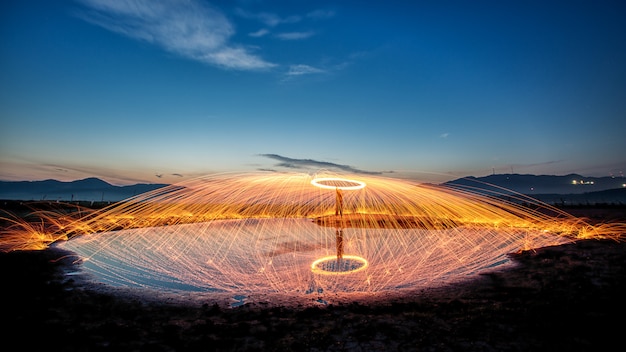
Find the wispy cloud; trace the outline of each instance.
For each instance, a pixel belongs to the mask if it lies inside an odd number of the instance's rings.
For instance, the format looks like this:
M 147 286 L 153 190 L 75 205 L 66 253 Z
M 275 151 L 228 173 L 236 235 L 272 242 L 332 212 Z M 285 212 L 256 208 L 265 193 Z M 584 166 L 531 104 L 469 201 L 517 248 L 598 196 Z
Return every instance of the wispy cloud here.
M 312 31 L 306 31 L 304 32 L 288 32 L 280 33 L 276 34 L 276 37 L 283 40 L 299 40 L 308 38 L 316 34 Z
M 448 132 L 440 134 L 439 138 L 440 136 L 440 138 L 444 138 L 444 139 L 448 137 L 450 134 L 451 133 L 446 133 Z
M 288 72 L 285 74 L 288 76 L 298 76 L 310 74 L 317 74 L 326 72 L 325 70 L 307 65 L 303 64 L 298 64 L 296 65 L 290 65 L 289 68 Z
M 322 168 L 327 169 L 332 169 L 361 174 L 382 174 L 382 172 L 361 170 L 348 165 L 344 165 L 328 162 L 309 159 L 296 159 L 290 158 L 276 154 L 260 154 L 260 156 L 266 157 L 278 161 L 277 167 L 282 167 L 296 169 L 309 169 L 313 168 L 318 169 Z
M 301 17 L 295 15 L 284 17 L 282 17 L 274 13 L 267 12 L 253 13 L 240 8 L 236 10 L 236 14 L 243 18 L 256 20 L 270 27 L 274 27 L 280 24 L 291 23 L 296 23 L 301 21 Z
M 93 24 L 134 39 L 149 42 L 177 55 L 222 68 L 240 70 L 256 70 L 272 68 L 276 65 L 250 52 L 249 48 L 229 42 L 234 33 L 234 27 L 222 13 L 196 0 L 188 0 L 184 1 L 172 0 L 153 1 L 147 0 L 80 0 L 87 8 L 81 12 L 80 17 Z
M 254 37 L 262 37 L 268 34 L 269 34 L 269 30 L 264 28 L 263 29 L 259 29 L 259 30 L 255 32 L 249 33 L 249 36 Z

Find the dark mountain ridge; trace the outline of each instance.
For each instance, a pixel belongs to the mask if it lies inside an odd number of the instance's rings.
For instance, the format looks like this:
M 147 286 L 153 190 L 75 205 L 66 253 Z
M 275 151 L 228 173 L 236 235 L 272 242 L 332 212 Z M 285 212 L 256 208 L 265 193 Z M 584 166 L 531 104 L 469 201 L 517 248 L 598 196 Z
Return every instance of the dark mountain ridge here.
M 443 185 L 466 190 L 477 193 L 505 197 L 522 194 L 550 204 L 567 205 L 592 204 L 626 204 L 626 177 L 585 177 L 578 174 L 571 174 L 559 176 L 555 175 L 503 174 L 495 174 L 482 177 L 466 177 L 446 182 Z
M 109 183 L 98 178 L 92 177 L 74 181 L 60 181 L 51 179 L 40 181 L 0 181 L 0 199 L 11 200 L 38 200 L 71 201 L 120 201 L 134 196 L 143 193 L 167 186 L 167 184 L 145 184 L 141 183 L 132 185 L 122 186 L 116 186 Z
M 446 182 L 442 185 L 493 195 L 510 196 L 516 194 L 524 194 L 549 203 L 569 203 L 573 204 L 594 203 L 626 203 L 626 177 L 585 177 L 578 174 L 562 175 L 495 174 L 482 177 L 469 176 Z M 168 184 L 147 184 L 141 183 L 124 186 L 116 186 L 94 177 L 73 181 L 60 181 L 51 179 L 39 181 L 0 181 L 0 199 L 11 200 L 21 200 L 84 201 L 119 201 L 166 186 Z
M 489 176 L 479 177 L 465 177 L 443 183 L 446 185 L 457 186 L 468 188 L 472 188 L 488 190 L 496 192 L 509 193 L 519 193 L 528 195 L 553 193 L 558 194 L 578 194 L 624 188 L 626 183 L 626 178 L 622 177 L 587 177 L 576 174 L 571 174 L 560 176 L 552 175 L 508 174 L 494 174 Z

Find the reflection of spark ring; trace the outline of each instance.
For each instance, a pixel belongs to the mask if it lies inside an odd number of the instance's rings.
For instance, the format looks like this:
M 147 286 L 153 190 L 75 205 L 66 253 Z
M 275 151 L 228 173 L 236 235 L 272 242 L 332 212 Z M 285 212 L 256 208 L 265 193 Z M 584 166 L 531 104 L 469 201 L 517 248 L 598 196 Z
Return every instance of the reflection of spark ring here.
M 344 255 L 340 258 L 333 256 L 329 256 L 318 259 L 311 264 L 311 268 L 313 273 L 329 275 L 335 274 L 336 275 L 342 275 L 354 273 L 365 269 L 368 265 L 368 261 L 362 257 L 351 255 Z
M 311 184 L 317 187 L 328 189 L 352 190 L 356 190 L 364 188 L 366 186 L 365 182 L 354 180 L 341 178 L 329 177 L 327 178 L 316 178 L 311 181 Z

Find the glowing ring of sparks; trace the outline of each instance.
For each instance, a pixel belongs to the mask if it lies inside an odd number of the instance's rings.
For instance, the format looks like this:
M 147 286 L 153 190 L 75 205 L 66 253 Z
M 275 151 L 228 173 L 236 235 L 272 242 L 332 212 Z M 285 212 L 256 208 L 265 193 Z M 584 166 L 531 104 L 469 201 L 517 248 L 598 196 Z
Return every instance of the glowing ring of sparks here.
M 314 273 L 328 275 L 344 275 L 353 273 L 361 271 L 368 267 L 368 261 L 361 257 L 353 255 L 343 255 L 342 258 L 337 258 L 337 256 L 329 256 L 321 258 L 316 260 L 311 264 L 311 268 Z M 338 268 L 333 266 L 333 269 L 337 269 L 335 270 L 329 270 L 323 267 L 324 264 L 331 262 L 338 262 L 341 261 L 345 261 L 352 264 L 348 265 L 349 268 L 346 271 L 346 265 L 343 265 L 343 268 Z M 356 265 L 361 265 L 354 268 L 351 267 Z
M 353 190 L 363 189 L 366 185 L 366 183 L 361 181 L 341 178 L 329 177 L 327 178 L 316 178 L 311 181 L 311 184 L 317 187 L 328 189 Z M 353 186 L 341 186 L 324 184 L 323 182 L 339 182 L 351 184 L 356 184 Z

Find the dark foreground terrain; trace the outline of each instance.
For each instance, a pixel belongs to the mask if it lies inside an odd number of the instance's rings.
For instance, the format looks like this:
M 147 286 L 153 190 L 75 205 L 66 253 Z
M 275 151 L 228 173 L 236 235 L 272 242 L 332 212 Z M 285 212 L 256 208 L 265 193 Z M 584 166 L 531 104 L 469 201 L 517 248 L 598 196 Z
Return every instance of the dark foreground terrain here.
M 610 240 L 587 240 L 569 244 L 511 255 L 517 265 L 508 269 L 484 274 L 470 282 L 424 291 L 382 301 L 289 307 L 281 307 L 250 303 L 233 309 L 208 302 L 189 305 L 150 301 L 92 290 L 62 274 L 75 265 L 57 249 L 0 253 L 2 305 L 2 334 L 5 350 L 44 351 L 422 351 L 623 351 L 626 315 L 626 243 Z

